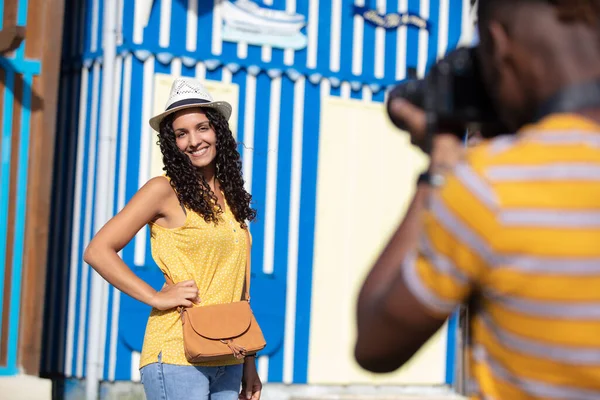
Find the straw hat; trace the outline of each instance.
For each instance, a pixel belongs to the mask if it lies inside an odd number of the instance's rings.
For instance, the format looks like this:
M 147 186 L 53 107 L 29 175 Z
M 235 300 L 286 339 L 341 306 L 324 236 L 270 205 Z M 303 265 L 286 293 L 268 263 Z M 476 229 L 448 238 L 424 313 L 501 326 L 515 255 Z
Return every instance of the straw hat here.
M 158 132 L 161 121 L 167 116 L 180 110 L 188 108 L 199 107 L 217 109 L 228 121 L 232 112 L 232 108 L 230 104 L 224 101 L 214 101 L 212 96 L 200 82 L 193 78 L 182 77 L 177 79 L 173 82 L 168 100 L 166 104 L 165 111 L 151 118 L 149 121 L 151 127 Z

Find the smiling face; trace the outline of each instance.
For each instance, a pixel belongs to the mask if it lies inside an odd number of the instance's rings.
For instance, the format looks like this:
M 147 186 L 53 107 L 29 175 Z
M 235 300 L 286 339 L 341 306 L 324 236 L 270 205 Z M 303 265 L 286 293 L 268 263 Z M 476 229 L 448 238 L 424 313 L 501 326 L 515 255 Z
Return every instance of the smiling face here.
M 208 166 L 214 166 L 214 162 L 217 154 L 216 143 L 216 134 L 209 120 L 204 112 L 201 108 L 191 108 L 176 112 L 172 124 L 176 140 L 177 147 L 189 158 L 194 166 L 202 169 Z

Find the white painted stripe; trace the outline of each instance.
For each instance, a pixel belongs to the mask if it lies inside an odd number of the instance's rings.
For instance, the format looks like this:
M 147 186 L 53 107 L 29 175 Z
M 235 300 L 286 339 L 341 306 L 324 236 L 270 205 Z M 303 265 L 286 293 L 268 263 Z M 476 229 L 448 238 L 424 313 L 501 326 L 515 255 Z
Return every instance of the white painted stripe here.
M 117 16 L 117 35 L 116 42 L 117 46 L 122 45 L 124 41 L 123 37 L 124 7 L 125 0 L 118 0 L 117 7 L 118 5 Z M 128 22 L 129 20 L 129 15 L 128 17 Z
M 316 68 L 317 64 L 318 36 L 319 4 L 319 0 L 309 0 L 309 10 L 307 32 L 307 67 L 312 69 Z
M 196 51 L 197 47 L 197 39 L 198 31 L 197 33 L 198 23 L 198 0 L 188 0 L 187 19 L 186 46 L 186 50 L 191 52 Z
M 298 263 L 300 211 L 301 195 L 302 169 L 303 136 L 305 85 L 305 79 L 302 75 L 294 84 L 294 103 L 292 137 L 292 155 L 290 189 L 290 204 L 289 223 L 288 244 L 286 304 L 284 334 L 284 346 L 283 383 L 293 383 L 295 343 L 296 307 L 297 299 L 297 277 Z M 322 82 L 330 83 L 326 79 Z
M 172 59 L 171 64 L 171 75 L 175 77 L 180 77 L 182 72 L 182 62 L 181 58 L 176 57 Z
M 290 66 L 294 64 L 294 55 L 295 53 L 293 49 L 285 49 L 284 52 L 284 64 Z M 286 12 L 293 14 L 296 12 L 296 0 L 286 0 Z
M 337 73 L 340 69 L 341 47 L 341 38 L 342 0 L 331 0 L 332 5 L 331 8 L 330 53 L 330 70 Z
M 397 31 L 396 59 L 396 80 L 400 81 L 406 78 L 406 68 L 407 46 L 408 45 L 407 38 L 407 26 L 400 26 Z M 400 13 L 406 13 L 408 10 L 408 0 L 398 0 L 398 9 Z
M 237 45 L 237 54 L 238 58 L 242 59 L 246 59 L 248 55 L 248 47 L 247 43 L 243 42 L 239 42 Z
M 154 57 L 150 56 L 144 63 L 143 72 L 143 97 L 140 138 L 140 157 L 139 172 L 138 187 L 142 187 L 150 178 L 150 165 L 151 161 L 150 156 L 153 137 L 153 132 L 149 126 L 148 122 L 151 117 L 153 102 Z M 147 228 L 143 227 L 136 235 L 135 239 L 134 262 L 135 266 L 141 266 L 145 265 Z
M 437 58 L 439 59 L 443 57 L 446 53 L 448 45 L 449 16 L 449 6 L 450 0 L 439 0 L 439 12 L 438 35 L 438 49 Z
M 266 63 L 270 62 L 272 58 L 272 49 L 270 46 L 264 45 L 261 49 L 261 60 Z
M 139 0 L 134 2 L 135 6 L 134 11 L 134 21 L 133 38 L 133 42 L 140 45 L 143 41 L 144 28 L 147 22 L 146 17 L 148 12 L 149 14 L 149 9 L 151 9 L 153 0 Z
M 168 48 L 170 43 L 171 17 L 172 4 L 172 0 L 161 0 L 160 3 L 161 6 L 160 11 L 160 17 L 159 40 L 159 46 L 164 48 Z
M 103 381 L 105 378 L 104 372 L 105 358 L 105 354 L 107 334 L 108 310 L 109 290 L 109 286 L 108 282 L 100 277 L 97 278 L 101 281 L 100 282 L 102 292 L 101 297 L 102 295 L 101 302 L 102 300 L 101 309 L 101 314 L 99 330 L 100 334 L 100 340 L 98 346 L 98 355 L 99 353 L 98 362 L 98 370 L 101 371 L 99 376 Z M 91 319 L 90 322 L 91 325 Z M 88 366 L 89 369 L 89 363 Z
M 253 165 L 254 143 L 255 115 L 256 89 L 256 77 L 248 73 L 246 80 L 246 89 L 244 128 L 243 171 L 243 175 L 245 183 L 245 187 L 247 192 L 251 193 L 252 185 L 252 169 Z
M 81 236 L 80 229 L 82 202 L 84 153 L 86 148 L 85 139 L 87 135 L 86 125 L 87 121 L 86 117 L 87 115 L 86 109 L 88 93 L 88 82 L 89 74 L 88 70 L 84 66 L 81 73 L 81 82 L 79 108 L 82 111 L 79 113 L 78 136 L 74 198 L 70 258 L 70 273 L 67 324 L 67 332 L 65 354 L 65 373 L 66 377 L 72 377 L 73 364 L 75 325 L 75 312 L 77 301 L 76 297 L 77 292 L 79 265 L 80 265 L 79 246 Z M 75 116 L 75 102 L 73 105 L 73 113 Z
M 362 100 L 366 102 L 371 102 L 372 100 L 372 91 L 369 86 L 365 85 L 364 85 L 362 89 Z
M 212 41 L 212 54 L 216 56 L 221 55 L 222 51 L 222 26 L 223 22 L 222 17 L 222 0 L 214 0 L 213 13 Z
M 263 2 L 265 5 L 272 6 L 273 4 L 273 0 L 263 0 Z
M 130 103 L 132 72 L 132 56 L 130 54 L 125 57 L 123 65 L 123 86 L 120 133 L 121 131 L 120 144 L 118 185 L 117 200 L 117 211 L 120 211 L 125 206 L 126 181 L 128 150 L 128 142 Z M 109 362 L 108 381 L 115 381 L 115 376 L 117 357 L 118 330 L 120 306 L 120 291 L 113 287 L 113 300 L 111 316 L 111 331 L 109 347 Z M 122 251 L 118 254 L 122 257 Z
M 99 349 L 99 360 L 101 364 L 99 370 L 104 372 L 105 352 L 105 348 L 108 334 L 111 345 L 113 341 L 113 335 L 117 334 L 115 327 L 111 325 L 111 331 L 109 336 L 107 331 L 109 292 L 109 286 L 107 282 L 101 279 L 103 293 L 102 298 L 103 302 L 102 306 Z M 117 56 L 115 61 L 114 84 L 111 115 L 113 116 L 111 129 L 114 133 L 118 131 L 119 100 L 121 95 L 123 61 L 122 57 Z M 114 196 L 116 181 L 116 171 L 117 143 L 115 139 L 109 146 L 110 155 L 109 182 L 107 196 L 107 208 L 108 212 L 107 216 L 112 217 L 114 214 Z M 112 323 L 118 323 L 118 318 L 115 322 L 113 314 Z M 102 379 L 107 379 L 104 375 Z
M 99 83 L 101 72 L 99 63 L 95 63 L 93 66 L 92 100 L 90 118 L 89 142 L 87 147 L 88 151 L 88 169 L 86 199 L 86 211 L 84 219 L 83 246 L 85 249 L 91 240 L 92 232 L 92 225 L 95 175 L 96 163 L 97 132 L 99 105 Z M 78 303 L 80 307 L 77 356 L 76 377 L 83 377 L 83 371 L 85 347 L 86 342 L 85 338 L 88 308 L 87 296 L 88 292 L 88 279 L 90 266 L 82 262 L 81 288 Z
M 258 365 L 257 369 L 258 369 L 259 378 L 263 384 L 267 382 L 268 382 L 269 362 L 269 357 L 267 356 L 259 356 L 257 361 Z
M 269 119 L 268 142 L 267 167 L 266 198 L 264 219 L 265 223 L 264 234 L 264 251 L 263 272 L 271 275 L 274 271 L 274 255 L 275 233 L 276 209 L 277 187 L 277 177 L 279 142 L 279 135 L 281 106 L 281 77 L 276 77 L 271 82 L 270 110 Z
M 350 99 L 351 97 L 351 88 L 350 83 L 345 81 L 341 83 L 340 92 L 340 97 L 343 99 Z
M 131 355 L 131 381 L 135 382 L 139 382 L 141 381 L 141 377 L 139 369 L 139 366 L 141 355 L 142 354 L 136 351 L 133 351 Z
M 418 61 L 417 68 L 417 73 L 419 78 L 424 77 L 427 65 L 428 52 L 429 40 L 429 31 L 422 29 L 419 32 Z M 420 0 L 420 9 L 419 13 L 421 17 L 425 19 L 429 19 L 430 13 L 430 0 Z
M 231 83 L 232 81 L 232 72 L 228 69 L 226 67 L 222 69 L 222 77 L 221 81 L 224 83 Z
M 362 17 L 358 15 L 353 16 L 354 29 L 353 33 L 352 62 L 352 73 L 357 76 L 362 74 L 363 52 L 364 30 L 364 21 Z M 355 3 L 356 6 L 364 6 L 364 0 L 356 0 Z
M 320 95 L 322 100 L 325 97 L 329 97 L 331 94 L 331 84 L 329 80 L 327 79 L 322 79 L 320 83 Z
M 99 0 L 92 0 L 92 17 L 91 26 L 90 31 L 91 29 L 90 52 L 94 52 L 98 50 L 99 25 L 100 12 L 99 7 Z
M 375 56 L 374 73 L 375 77 L 380 79 L 384 77 L 385 57 L 385 28 L 381 27 L 377 27 L 375 34 Z M 386 0 L 377 0 L 377 10 L 379 14 L 386 14 Z
M 461 34 L 458 44 L 458 46 L 470 46 L 473 40 L 474 26 L 474 17 L 471 13 L 472 10 L 470 2 L 472 0 L 462 0 Z
M 200 80 L 202 80 L 202 81 L 206 79 L 206 67 L 204 63 L 200 62 L 197 65 L 196 63 L 195 72 L 195 77 Z

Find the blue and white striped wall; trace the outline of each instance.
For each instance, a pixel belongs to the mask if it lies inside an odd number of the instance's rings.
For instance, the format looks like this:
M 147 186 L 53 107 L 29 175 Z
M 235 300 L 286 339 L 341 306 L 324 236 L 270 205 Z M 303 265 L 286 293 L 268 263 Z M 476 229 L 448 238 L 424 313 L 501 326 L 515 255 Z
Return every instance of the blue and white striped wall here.
M 369 3 L 362 1 L 272 0 L 263 2 L 273 7 L 307 15 L 308 48 L 296 51 L 222 42 L 220 33 L 221 11 L 220 1 L 180 0 L 121 0 L 119 10 L 122 38 L 117 54 L 113 129 L 119 133 L 112 150 L 114 186 L 108 192 L 115 214 L 150 176 L 150 149 L 155 139 L 147 125 L 153 109 L 153 81 L 156 73 L 188 76 L 234 84 L 239 87 L 237 132 L 245 178 L 259 212 L 259 220 L 253 224 L 253 307 L 270 343 L 258 363 L 262 377 L 271 382 L 306 383 L 308 374 L 310 318 L 321 99 L 327 95 L 382 103 L 387 88 L 406 77 L 407 68 L 417 68 L 422 75 L 430 63 L 469 36 L 469 0 L 380 0 Z M 69 377 L 85 377 L 88 331 L 101 329 L 103 380 L 137 379 L 137 355 L 141 348 L 148 308 L 105 285 L 101 327 L 89 327 L 90 279 L 92 271 L 82 260 L 82 253 L 97 227 L 93 226 L 102 68 L 102 0 L 81 0 L 82 7 L 70 10 L 72 36 L 65 36 L 60 130 L 78 136 L 72 222 L 70 229 L 71 250 L 66 264 L 70 271 L 63 374 Z M 390 31 L 373 27 L 351 13 L 353 4 L 377 8 L 381 13 L 411 10 L 432 21 L 431 33 L 404 27 Z M 124 260 L 140 276 L 158 288 L 164 279 L 151 259 L 148 235 L 141 234 L 121 252 Z

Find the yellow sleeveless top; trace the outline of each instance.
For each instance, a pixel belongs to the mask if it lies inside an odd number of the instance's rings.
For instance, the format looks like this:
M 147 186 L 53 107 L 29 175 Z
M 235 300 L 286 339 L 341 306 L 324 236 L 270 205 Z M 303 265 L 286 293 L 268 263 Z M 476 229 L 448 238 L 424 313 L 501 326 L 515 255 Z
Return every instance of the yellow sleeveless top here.
M 171 229 L 150 223 L 152 257 L 163 273 L 176 283 L 187 280 L 194 280 L 199 290 L 200 306 L 229 303 L 241 300 L 245 278 L 247 239 L 246 235 L 225 201 L 225 207 L 218 224 L 208 223 L 196 212 L 186 209 L 186 220 L 183 226 Z M 162 362 L 169 364 L 182 365 L 216 366 L 239 364 L 244 361 L 233 358 L 229 361 L 222 361 L 215 363 L 188 363 L 184 353 L 182 326 L 177 309 L 162 311 L 153 308 L 147 324 L 140 362 L 140 368 L 157 361 L 160 353 Z

